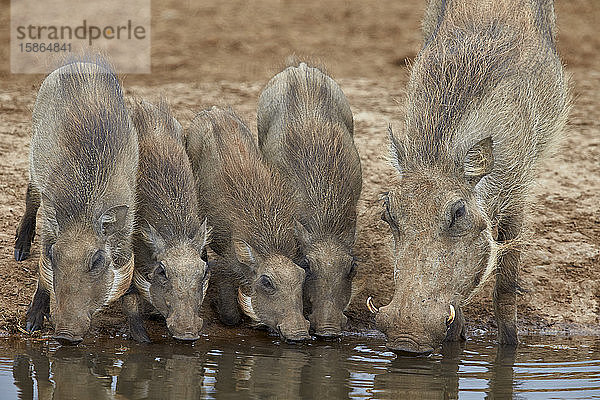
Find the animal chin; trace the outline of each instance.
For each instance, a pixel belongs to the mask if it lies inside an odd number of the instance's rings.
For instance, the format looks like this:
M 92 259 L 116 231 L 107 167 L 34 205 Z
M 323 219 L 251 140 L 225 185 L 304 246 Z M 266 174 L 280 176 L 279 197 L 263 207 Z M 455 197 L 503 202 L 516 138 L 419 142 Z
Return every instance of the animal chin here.
M 259 322 L 260 320 L 253 309 L 251 297 L 243 294 L 241 288 L 238 288 L 238 302 L 241 308 L 244 313 L 255 322 Z

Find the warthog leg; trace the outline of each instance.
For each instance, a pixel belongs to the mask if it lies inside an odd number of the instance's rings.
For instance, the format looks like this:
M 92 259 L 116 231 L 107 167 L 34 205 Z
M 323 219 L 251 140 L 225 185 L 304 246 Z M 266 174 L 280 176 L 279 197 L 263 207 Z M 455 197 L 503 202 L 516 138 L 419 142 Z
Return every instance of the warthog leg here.
M 41 286 L 38 278 L 37 288 L 31 303 L 26 314 L 26 325 L 25 330 L 30 333 L 43 329 L 44 317 L 49 318 L 50 312 L 50 296 L 47 290 Z
M 133 340 L 142 343 L 150 343 L 151 341 L 145 328 L 141 313 L 142 301 L 141 297 L 137 292 L 137 290 L 129 288 L 131 289 L 122 297 L 122 308 L 124 313 L 127 317 L 130 335 Z
M 242 314 L 238 304 L 238 292 L 239 280 L 234 272 L 221 261 L 217 261 L 219 265 L 213 269 L 210 284 L 214 286 L 217 292 L 217 295 L 214 301 L 214 305 L 222 322 L 227 325 L 236 325 L 240 323 L 242 319 Z
M 30 253 L 31 244 L 35 234 L 36 220 L 36 215 L 41 202 L 39 191 L 29 181 L 26 194 L 26 203 L 25 212 L 16 231 L 14 253 L 15 260 L 22 261 L 28 257 Z
M 516 297 L 518 286 L 519 265 L 521 252 L 519 244 L 515 240 L 520 235 L 523 220 L 521 215 L 514 215 L 507 218 L 499 224 L 498 241 L 503 245 L 509 244 L 502 252 L 498 264 L 496 272 L 496 280 L 494 294 L 494 305 L 496 318 L 498 326 L 498 339 L 500 344 L 516 345 L 518 343 L 516 321 L 517 314 L 516 305 Z M 510 241 L 515 241 L 514 243 L 509 243 Z

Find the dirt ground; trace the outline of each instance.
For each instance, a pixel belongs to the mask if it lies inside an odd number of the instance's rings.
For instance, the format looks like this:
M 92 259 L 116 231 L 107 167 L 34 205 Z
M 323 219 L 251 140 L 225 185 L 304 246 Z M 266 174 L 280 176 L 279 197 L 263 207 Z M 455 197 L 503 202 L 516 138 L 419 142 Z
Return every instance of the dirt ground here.
M 167 96 L 177 118 L 186 127 L 196 111 L 214 105 L 231 105 L 256 129 L 256 102 L 261 89 L 291 55 L 318 60 L 340 84 L 351 104 L 355 121 L 355 139 L 361 158 L 363 170 L 363 191 L 359 206 L 358 241 L 355 249 L 360 262 L 350 313 L 358 324 L 371 321 L 364 305 L 366 296 L 372 295 L 377 305 L 387 304 L 393 292 L 390 235 L 387 226 L 379 220 L 380 210 L 378 195 L 386 190 L 393 171 L 385 160 L 387 146 L 386 129 L 389 123 L 401 130 L 403 93 L 409 75 L 405 61 L 414 58 L 420 43 L 420 23 L 425 1 L 380 0 L 376 1 L 341 0 L 321 1 L 262 0 L 258 2 L 170 0 L 152 3 L 152 74 L 123 76 L 127 95 L 155 100 Z M 563 146 L 555 157 L 544 162 L 534 189 L 534 207 L 529 228 L 529 239 L 522 263 L 521 284 L 526 291 L 519 297 L 519 328 L 522 333 L 563 334 L 600 334 L 600 50 L 600 37 L 597 33 L 600 11 L 596 0 L 558 0 L 556 7 L 559 30 L 559 50 L 573 81 L 574 104 Z M 27 177 L 31 111 L 43 75 L 14 75 L 9 73 L 9 1 L 1 0 L 0 20 L 0 334 L 17 334 L 35 287 L 39 249 L 36 240 L 31 258 L 21 263 L 13 260 L 14 233 L 23 209 Z M 490 285 L 465 311 L 471 333 L 495 332 Z M 99 317 L 100 325 L 123 329 L 122 318 L 114 311 Z

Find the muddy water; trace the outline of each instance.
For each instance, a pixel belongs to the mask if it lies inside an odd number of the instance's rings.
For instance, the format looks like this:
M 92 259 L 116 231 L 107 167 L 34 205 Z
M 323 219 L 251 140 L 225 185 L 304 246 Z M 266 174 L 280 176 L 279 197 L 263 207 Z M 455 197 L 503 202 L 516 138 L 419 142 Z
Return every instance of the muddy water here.
M 402 398 L 410 399 L 479 398 L 574 399 L 600 398 L 600 338 L 557 339 L 550 337 L 525 337 L 517 350 L 498 349 L 489 338 L 472 338 L 463 346 L 446 346 L 439 353 L 427 358 L 401 358 L 386 350 L 382 339 L 348 335 L 338 342 L 314 342 L 302 345 L 288 345 L 268 336 L 252 335 L 239 335 L 228 338 L 205 337 L 192 346 L 170 342 L 143 346 L 124 340 L 112 339 L 93 342 L 73 348 L 61 347 L 51 340 L 21 341 L 0 338 L 0 399 L 122 399 L 253 398 L 257 399 Z

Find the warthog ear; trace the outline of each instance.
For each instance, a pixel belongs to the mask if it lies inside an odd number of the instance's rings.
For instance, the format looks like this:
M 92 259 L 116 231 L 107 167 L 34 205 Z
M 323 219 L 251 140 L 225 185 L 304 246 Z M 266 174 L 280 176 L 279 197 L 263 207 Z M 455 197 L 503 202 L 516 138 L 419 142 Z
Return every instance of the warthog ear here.
M 242 240 L 234 239 L 233 244 L 234 251 L 239 262 L 248 266 L 253 267 L 257 262 L 257 257 L 256 253 L 249 244 Z
M 145 220 L 140 223 L 139 230 L 144 241 L 152 250 L 155 257 L 159 254 L 163 253 L 166 248 L 166 244 L 164 240 L 152 224 Z
M 211 226 L 210 228 L 207 223 L 207 218 L 205 218 L 199 230 L 193 239 L 195 243 L 199 245 L 198 250 L 200 252 L 202 252 L 208 243 L 210 239 Z
M 388 127 L 388 133 L 390 141 L 390 161 L 393 166 L 397 169 L 400 175 L 402 175 L 404 167 L 404 163 L 406 155 L 406 152 L 404 146 L 399 139 L 394 136 L 391 124 Z
M 42 193 L 41 192 L 41 196 L 43 207 L 43 217 L 46 221 L 49 227 L 52 231 L 55 236 L 58 236 L 59 231 L 59 227 L 56 215 L 56 210 L 52 202 L 49 197 Z
M 107 237 L 111 236 L 117 232 L 121 231 L 124 227 L 127 219 L 127 215 L 129 208 L 127 205 L 120 205 L 111 208 L 104 212 L 100 217 L 98 221 L 99 229 L 100 233 L 104 236 Z
M 479 141 L 468 150 L 463 163 L 464 174 L 467 181 L 471 186 L 475 186 L 479 181 L 483 177 L 491 172 L 494 164 L 493 147 L 493 142 L 491 136 Z
M 309 232 L 306 228 L 300 221 L 296 220 L 295 221 L 295 233 L 297 238 L 300 243 L 300 245 L 304 248 L 308 247 L 312 240 Z

